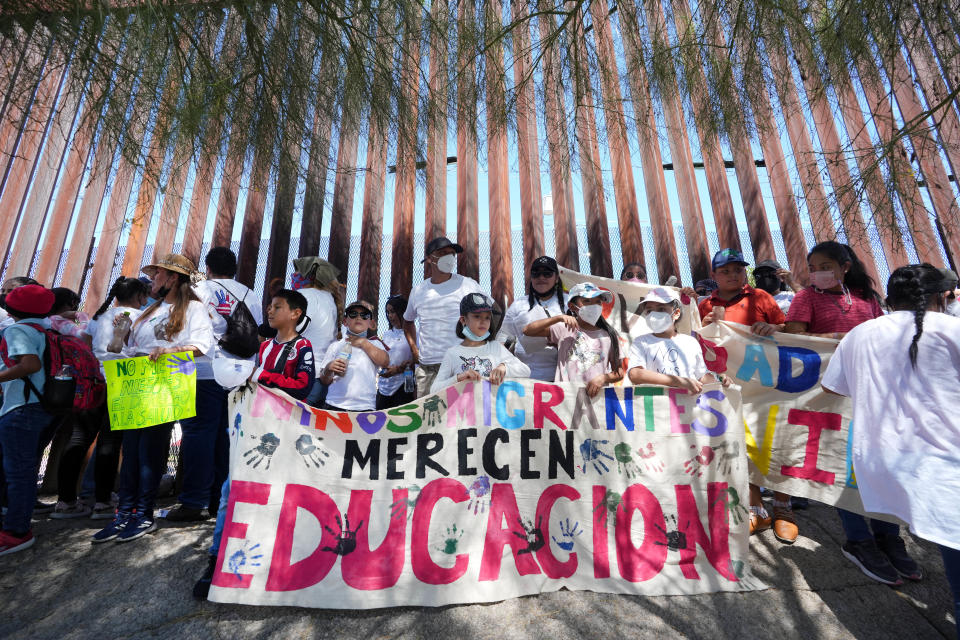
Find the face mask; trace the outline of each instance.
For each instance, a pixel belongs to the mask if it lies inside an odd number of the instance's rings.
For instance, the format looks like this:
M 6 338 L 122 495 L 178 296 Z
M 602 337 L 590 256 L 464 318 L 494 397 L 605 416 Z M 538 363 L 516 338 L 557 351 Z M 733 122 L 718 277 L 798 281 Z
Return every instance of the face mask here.
M 161 287 L 157 292 L 155 300 L 163 300 L 168 295 L 171 290 L 171 287 Z
M 444 273 L 450 274 L 454 272 L 456 268 L 456 254 L 448 254 L 437 259 L 436 264 L 438 270 Z
M 630 278 L 626 280 L 628 282 L 646 284 L 646 280 L 634 277 L 635 278 Z
M 645 314 L 645 318 L 648 326 L 649 326 L 653 333 L 662 333 L 670 329 L 674 324 L 673 314 L 671 313 L 660 311 L 653 311 Z
M 960 317 L 960 300 L 955 300 L 946 306 L 945 313 L 956 317 Z
M 473 333 L 468 327 L 464 326 L 462 329 L 464 336 L 468 339 L 472 341 L 480 342 L 486 340 L 490 335 L 490 331 L 485 332 L 481 337 Z
M 780 279 L 774 275 L 765 275 L 763 276 L 755 277 L 756 287 L 772 294 L 778 292 L 780 289 Z M 824 272 L 826 273 L 830 273 L 832 277 L 832 272 Z
M 349 336 L 356 337 L 365 337 L 368 335 L 366 330 L 359 332 L 354 332 L 344 325 L 343 327 L 345 331 Z
M 602 305 L 588 305 L 580 308 L 577 312 L 577 316 L 587 324 L 595 326 L 602 314 Z
M 833 271 L 818 271 L 810 273 L 811 283 L 813 286 L 819 289 L 824 290 L 830 289 L 840 284 Z

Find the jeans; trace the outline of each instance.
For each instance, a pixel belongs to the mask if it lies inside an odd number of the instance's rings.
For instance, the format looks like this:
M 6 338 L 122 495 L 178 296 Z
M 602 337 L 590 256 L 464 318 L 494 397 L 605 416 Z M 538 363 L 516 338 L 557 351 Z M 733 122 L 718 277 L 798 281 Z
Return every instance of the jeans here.
M 319 379 L 315 380 L 310 392 L 304 402 L 313 407 L 322 407 L 325 401 L 329 385 L 324 384 Z
M 109 503 L 116 477 L 123 431 L 111 431 L 105 404 L 101 408 L 73 415 L 73 430 L 68 444 L 61 457 L 57 476 L 59 500 L 68 503 L 74 502 L 77 498 L 77 486 L 84 459 L 94 439 L 99 439 L 95 452 L 96 461 L 92 456 L 91 463 L 95 463 L 95 500 L 101 503 Z
M 213 531 L 212 542 L 209 551 L 209 556 L 216 557 L 219 553 L 223 531 L 224 529 L 230 491 L 230 478 L 229 475 L 222 485 L 219 508 L 217 512 L 215 526 Z
M 954 615 L 957 628 L 957 632 L 958 640 L 960 640 L 960 550 L 940 545 L 939 545 L 942 556 L 947 579 L 951 589 L 954 603 Z
M 179 421 L 182 429 L 181 468 L 183 484 L 179 501 L 186 507 L 199 509 L 216 506 L 220 488 L 227 475 L 229 458 L 229 446 L 227 420 L 227 406 L 228 392 L 214 380 L 198 380 L 196 391 L 196 416 Z
M 123 456 L 120 471 L 118 491 L 118 511 L 128 513 L 135 511 L 152 519 L 158 485 L 166 469 L 173 422 L 140 429 L 125 430 L 123 434 L 122 452 Z
M 42 409 L 39 403 L 31 403 L 14 409 L 0 417 L 0 445 L 6 484 L 8 510 L 3 523 L 3 529 L 18 535 L 23 535 L 30 531 L 30 521 L 37 494 L 38 447 L 44 434 L 53 420 L 52 416 Z
M 842 509 L 837 510 L 848 541 L 853 542 L 860 542 L 872 539 L 877 535 L 892 536 L 899 536 L 900 530 L 897 524 L 875 519 L 870 519 L 869 523 L 864 516 Z

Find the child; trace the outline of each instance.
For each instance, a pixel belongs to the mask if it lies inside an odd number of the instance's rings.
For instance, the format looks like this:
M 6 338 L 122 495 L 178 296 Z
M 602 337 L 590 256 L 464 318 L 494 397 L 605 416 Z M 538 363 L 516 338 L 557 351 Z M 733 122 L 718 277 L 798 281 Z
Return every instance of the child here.
M 3 349 L 1 354 L 4 367 L 0 372 L 0 380 L 2 384 L 3 402 L 0 412 L 0 442 L 8 502 L 0 538 L 0 556 L 17 552 L 32 546 L 35 540 L 31 528 L 31 518 L 37 491 L 38 445 L 54 418 L 41 407 L 39 395 L 44 387 L 43 355 L 46 348 L 46 338 L 44 334 L 25 323 L 46 324 L 45 318 L 54 304 L 54 292 L 39 285 L 25 285 L 12 290 L 5 298 L 3 304 L 14 323 L 3 330 Z
M 595 284 L 587 282 L 575 285 L 569 292 L 568 309 L 570 315 L 560 315 L 532 322 L 524 330 L 524 335 L 547 337 L 550 343 L 558 346 L 558 361 L 555 381 L 586 384 L 588 394 L 594 398 L 604 386 L 620 381 L 623 377 L 622 370 L 620 336 L 602 317 L 602 304 L 614 301 L 612 293 L 599 289 Z
M 412 355 L 402 327 L 402 317 L 407 305 L 407 299 L 400 295 L 394 295 L 387 299 L 384 309 L 389 328 L 383 335 L 383 343 L 388 349 L 390 365 L 380 372 L 376 405 L 377 410 L 385 409 L 410 403 L 416 398 L 415 390 L 404 390 L 407 369 L 411 369 L 408 374 L 412 375 Z
M 374 306 L 364 301 L 356 301 L 345 307 L 344 320 L 347 336 L 328 345 L 321 366 L 320 382 L 329 386 L 323 408 L 336 411 L 367 411 L 375 409 L 377 389 L 377 370 L 389 366 L 389 356 L 381 340 L 375 337 L 367 338 L 372 322 Z
M 306 317 L 307 299 L 299 292 L 281 288 L 275 293 L 267 310 L 267 323 L 277 332 L 275 338 L 262 342 L 257 359 L 257 368 L 251 377 L 265 387 L 277 388 L 304 402 L 309 394 L 315 381 L 314 358 L 311 343 L 296 330 Z M 200 599 L 207 599 L 215 569 L 224 527 L 230 489 L 230 477 L 222 485 L 218 512 L 208 559 L 208 566 L 193 587 L 193 597 Z
M 524 378 L 530 376 L 530 368 L 513 355 L 501 344 L 495 340 L 495 332 L 491 331 L 494 303 L 490 297 L 480 293 L 469 293 L 460 300 L 460 317 L 456 325 L 455 332 L 463 341 L 445 352 L 437 375 L 430 389 L 433 394 L 459 381 L 488 379 L 491 384 L 501 384 L 506 377 Z
M 678 334 L 675 327 L 682 314 L 678 293 L 659 287 L 648 293 L 641 305 L 641 313 L 653 333 L 639 336 L 633 341 L 630 351 L 628 376 L 632 384 L 653 384 L 686 389 L 693 394 L 701 393 L 703 383 L 714 382 L 714 377 L 707 370 L 701 349 L 696 339 L 688 335 Z

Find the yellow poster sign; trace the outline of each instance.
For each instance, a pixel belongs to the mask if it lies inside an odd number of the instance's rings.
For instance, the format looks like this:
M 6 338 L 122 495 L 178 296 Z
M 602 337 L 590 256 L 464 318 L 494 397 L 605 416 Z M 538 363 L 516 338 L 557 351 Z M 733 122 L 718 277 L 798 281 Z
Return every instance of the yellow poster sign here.
M 196 365 L 191 352 L 163 355 L 153 362 L 147 356 L 106 361 L 104 367 L 107 386 L 107 400 L 111 429 L 116 430 L 143 428 L 195 416 L 196 382 Z

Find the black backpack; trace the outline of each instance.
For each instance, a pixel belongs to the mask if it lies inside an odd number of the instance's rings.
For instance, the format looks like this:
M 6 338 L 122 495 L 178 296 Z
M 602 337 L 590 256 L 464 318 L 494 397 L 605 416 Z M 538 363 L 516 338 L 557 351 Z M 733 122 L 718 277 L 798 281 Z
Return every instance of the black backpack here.
M 249 358 L 258 353 L 260 344 L 258 334 L 258 326 L 248 307 L 243 301 L 243 297 L 239 297 L 234 294 L 222 283 L 217 282 L 225 291 L 237 299 L 237 303 L 229 316 L 223 316 L 227 323 L 227 330 L 220 339 L 218 343 L 222 350 L 241 359 Z

